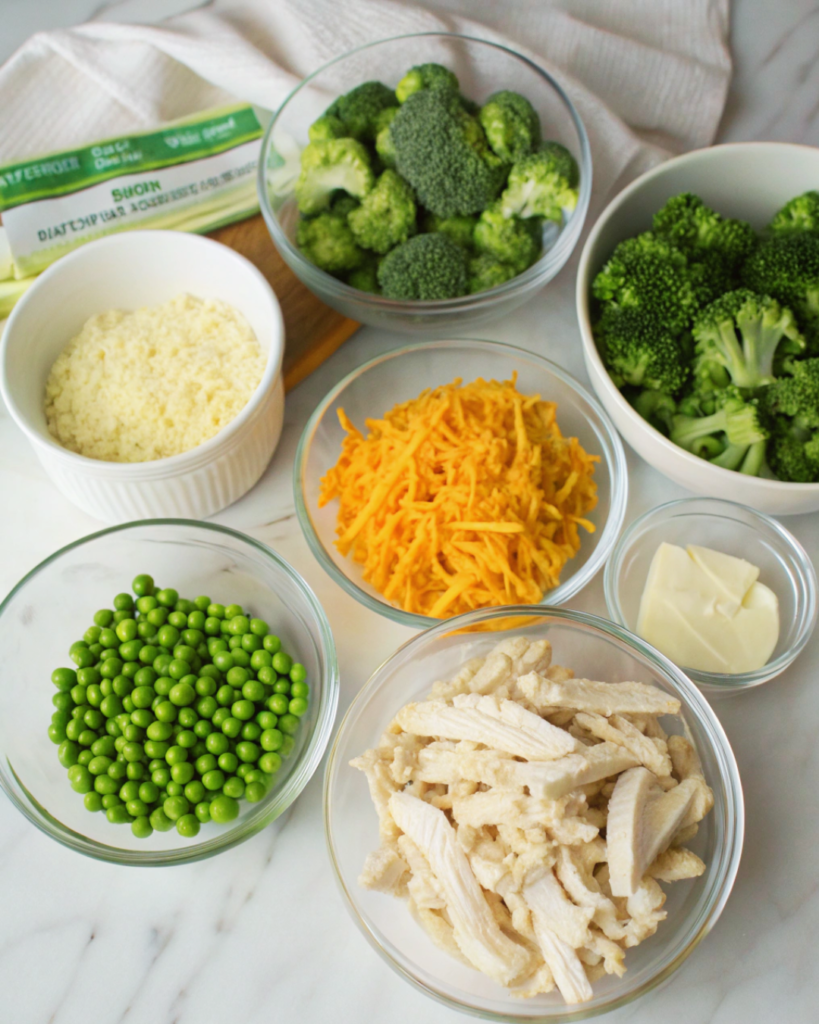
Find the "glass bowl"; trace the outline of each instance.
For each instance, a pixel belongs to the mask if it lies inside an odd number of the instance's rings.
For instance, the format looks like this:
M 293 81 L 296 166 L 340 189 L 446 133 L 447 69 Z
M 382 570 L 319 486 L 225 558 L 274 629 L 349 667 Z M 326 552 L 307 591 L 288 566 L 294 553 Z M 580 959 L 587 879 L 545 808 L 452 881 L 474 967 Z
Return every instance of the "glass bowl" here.
M 492 1021 L 569 1022 L 605 1013 L 628 1003 L 665 981 L 710 931 L 725 906 L 738 870 L 744 831 L 743 795 L 736 762 L 724 731 L 704 697 L 674 665 L 624 628 L 587 613 L 548 608 L 538 612 L 525 605 L 472 612 L 436 626 L 406 642 L 374 673 L 350 706 L 333 744 L 326 773 L 324 799 L 326 833 L 333 867 L 347 905 L 358 927 L 387 963 L 408 981 L 445 1005 Z M 424 698 L 435 680 L 450 678 L 467 659 L 487 652 L 501 637 L 549 638 L 556 662 L 574 668 L 578 675 L 609 681 L 640 681 L 658 686 L 681 700 L 683 725 L 679 718 L 662 720 L 667 730 L 684 731 L 698 750 L 706 777 L 714 791 L 715 804 L 690 846 L 708 865 L 702 877 L 666 886 L 668 916 L 654 936 L 626 953 L 627 972 L 622 979 L 609 976 L 594 984 L 594 999 L 577 1007 L 567 1007 L 557 992 L 527 1000 L 515 998 L 486 977 L 442 953 L 413 920 L 406 905 L 390 896 L 358 887 L 357 879 L 367 854 L 379 846 L 378 820 L 364 775 L 348 765 L 351 759 L 376 745 L 385 727 L 403 704 Z
M 808 555 L 796 539 L 773 518 L 745 506 L 717 498 L 693 498 L 673 501 L 650 510 L 630 524 L 619 539 L 605 567 L 604 585 L 607 608 L 613 620 L 631 630 L 636 629 L 640 602 L 650 564 L 657 547 L 663 541 L 683 546 L 693 543 L 746 559 L 760 568 L 759 580 L 775 592 L 779 600 L 780 635 L 771 660 L 757 671 L 735 674 L 713 673 L 681 667 L 708 694 L 737 692 L 767 682 L 782 673 L 802 651 L 811 636 L 817 617 L 817 582 L 815 569 Z
M 417 334 L 441 334 L 450 330 L 467 331 L 507 314 L 553 278 L 566 263 L 579 238 L 588 207 L 592 184 L 591 155 L 587 135 L 578 113 L 560 86 L 548 73 L 517 52 L 487 41 L 446 33 L 423 33 L 402 36 L 367 44 L 329 62 L 303 81 L 288 97 L 270 122 L 263 142 L 258 177 L 260 207 L 276 248 L 295 275 L 323 301 L 354 321 Z M 338 96 L 367 80 L 378 79 L 393 87 L 411 66 L 428 62 L 441 63 L 456 72 L 465 95 L 480 103 L 498 89 L 512 89 L 526 96 L 540 115 L 544 138 L 559 141 L 573 153 L 580 169 L 580 191 L 578 204 L 561 228 L 547 223 L 544 229 L 544 253 L 535 264 L 509 282 L 485 292 L 454 299 L 425 302 L 396 301 L 355 289 L 310 263 L 294 244 L 298 213 L 293 195 L 301 149 L 308 143 L 307 128 Z
M 309 546 L 323 567 L 338 584 L 368 608 L 410 627 L 424 629 L 440 620 L 405 611 L 392 604 L 364 580 L 361 565 L 341 555 L 335 547 L 337 502 L 318 508 L 321 477 L 337 462 L 345 434 L 339 423 L 337 412 L 341 407 L 361 430 L 367 417 L 379 416 L 396 404 L 416 397 L 422 390 L 445 384 L 461 376 L 466 383 L 477 378 L 508 380 L 516 371 L 523 391 L 557 403 L 557 419 L 563 435 L 577 437 L 588 453 L 602 456 L 594 472 L 598 488 L 598 505 L 587 517 L 597 526 L 593 534 L 582 533 L 581 551 L 565 566 L 563 582 L 545 595 L 544 601 L 553 606 L 568 601 L 592 579 L 608 557 L 622 526 L 627 498 L 627 471 L 622 444 L 614 427 L 597 402 L 576 380 L 552 362 L 524 350 L 498 342 L 463 339 L 417 343 L 385 353 L 354 370 L 331 390 L 309 419 L 298 445 L 294 469 L 294 492 L 297 515 Z
M 247 839 L 281 815 L 303 790 L 319 763 L 330 737 L 338 699 L 338 673 L 333 639 L 327 619 L 314 594 L 293 568 L 265 545 L 225 527 L 185 520 L 161 519 L 121 525 L 85 537 L 51 555 L 22 579 L 0 605 L 0 647 L 4 652 L 0 670 L 0 784 L 14 805 L 39 829 L 71 849 L 101 860 L 132 866 L 158 866 L 184 864 L 222 852 Z M 127 825 L 111 825 L 103 814 L 87 812 L 81 796 L 72 790 L 46 732 L 52 710 L 51 670 L 71 663 L 66 654 L 71 643 L 83 635 L 97 609 L 109 607 L 114 594 L 129 590 L 134 575 L 145 572 L 190 598 L 203 593 L 224 604 L 236 602 L 266 620 L 306 668 L 310 692 L 309 708 L 295 737 L 297 743 L 265 797 L 257 803 L 240 802 L 241 814 L 229 827 L 205 823 L 194 841 L 183 838 L 173 830 L 137 840 Z

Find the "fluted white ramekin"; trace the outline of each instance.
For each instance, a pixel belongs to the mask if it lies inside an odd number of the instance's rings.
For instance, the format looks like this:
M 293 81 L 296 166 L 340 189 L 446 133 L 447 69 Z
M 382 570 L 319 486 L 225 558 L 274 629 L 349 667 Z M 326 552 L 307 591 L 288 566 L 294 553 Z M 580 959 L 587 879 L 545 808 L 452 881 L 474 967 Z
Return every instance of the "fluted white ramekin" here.
M 284 327 L 279 303 L 265 278 L 248 260 L 220 243 L 196 235 L 167 231 L 131 231 L 93 241 L 66 255 L 44 272 L 18 303 L 7 323 L 0 349 L 0 392 L 13 418 L 26 435 L 45 470 L 62 493 L 91 516 L 107 522 L 123 522 L 141 518 L 204 518 L 217 512 L 245 494 L 261 476 L 279 440 L 283 422 L 284 396 L 281 368 L 284 346 Z M 262 380 L 243 411 L 214 437 L 190 451 L 168 458 L 140 463 L 116 463 L 86 458 L 61 447 L 48 432 L 44 409 L 45 384 L 54 359 L 90 316 L 114 308 L 133 309 L 170 300 L 181 293 L 228 302 L 247 318 L 268 358 Z

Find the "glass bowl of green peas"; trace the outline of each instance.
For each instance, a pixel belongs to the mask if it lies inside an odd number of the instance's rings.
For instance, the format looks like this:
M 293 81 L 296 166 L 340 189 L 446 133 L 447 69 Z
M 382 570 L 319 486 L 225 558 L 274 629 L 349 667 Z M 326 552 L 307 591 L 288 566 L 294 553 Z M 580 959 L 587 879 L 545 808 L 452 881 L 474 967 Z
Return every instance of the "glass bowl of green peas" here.
M 249 838 L 284 812 L 302 791 L 318 765 L 329 740 L 338 700 L 338 673 L 331 629 L 317 598 L 291 566 L 261 542 L 216 524 L 165 519 L 124 524 L 90 535 L 56 552 L 23 578 L 0 605 L 0 644 L 6 653 L 0 671 L 0 785 L 17 808 L 37 827 L 68 847 L 92 857 L 126 865 L 161 866 L 186 863 L 219 853 Z

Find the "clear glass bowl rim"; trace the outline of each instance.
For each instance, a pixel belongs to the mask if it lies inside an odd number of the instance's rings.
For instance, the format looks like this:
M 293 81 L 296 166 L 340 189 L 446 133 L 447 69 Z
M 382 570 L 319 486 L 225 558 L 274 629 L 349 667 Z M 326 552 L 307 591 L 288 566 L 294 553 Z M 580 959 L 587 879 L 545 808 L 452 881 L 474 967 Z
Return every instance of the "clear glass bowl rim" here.
M 297 587 L 316 617 L 322 655 L 326 662 L 319 713 L 315 728 L 286 784 L 269 801 L 263 800 L 252 814 L 241 823 L 213 838 L 187 849 L 160 851 L 138 851 L 120 849 L 95 842 L 58 822 L 47 810 L 31 798 L 42 814 L 42 819 L 31 813 L 31 808 L 8 786 L 4 774 L 0 771 L 0 786 L 14 806 L 37 828 L 66 847 L 95 859 L 128 866 L 160 867 L 192 863 L 231 849 L 254 835 L 278 817 L 298 798 L 319 765 L 330 739 L 339 698 L 339 673 L 333 636 L 323 608 L 309 586 L 287 561 L 266 545 L 239 531 L 213 523 L 177 518 L 160 518 L 134 521 L 109 527 L 78 539 L 62 547 L 43 560 L 18 581 L 0 603 L 0 618 L 14 596 L 32 579 L 69 551 L 99 538 L 139 527 L 154 526 L 193 527 L 232 537 L 252 547 L 267 559 Z
M 423 643 L 444 633 L 485 622 L 494 618 L 531 617 L 533 606 L 522 605 L 479 610 L 446 620 L 406 641 L 375 670 L 356 696 L 342 719 L 331 748 L 324 777 L 323 800 L 325 835 L 335 879 L 350 913 L 360 931 L 384 961 L 416 988 L 450 1008 L 502 1024 L 518 1020 L 529 1024 L 565 1024 L 597 1016 L 625 1006 L 657 987 L 672 975 L 716 924 L 732 891 L 742 852 L 745 822 L 744 797 L 737 763 L 725 731 L 705 698 L 683 672 L 657 651 L 623 626 L 589 613 L 547 606 L 537 606 L 544 615 L 592 627 L 625 643 L 648 661 L 683 696 L 686 712 L 694 717 L 708 736 L 720 768 L 720 781 L 725 788 L 726 804 L 725 848 L 719 852 L 719 870 L 715 880 L 712 897 L 700 913 L 688 926 L 689 936 L 683 949 L 632 993 L 617 997 L 594 1009 L 581 1007 L 539 1017 L 517 1017 L 511 1011 L 502 1015 L 460 1002 L 424 983 L 402 965 L 400 956 L 393 955 L 390 944 L 382 941 L 360 913 L 353 897 L 344 882 L 336 855 L 333 833 L 333 816 L 330 801 L 331 785 L 339 768 L 338 751 L 349 725 L 381 685 L 381 677 L 393 660 L 409 648 Z
M 607 608 L 613 620 L 623 627 L 629 628 L 619 598 L 618 585 L 623 559 L 636 535 L 654 519 L 675 508 L 710 503 L 723 508 L 725 518 L 732 518 L 731 512 L 738 509 L 777 534 L 791 552 L 794 564 L 798 567 L 800 584 L 799 599 L 800 627 L 794 644 L 777 658 L 756 670 L 739 674 L 716 673 L 690 669 L 683 669 L 693 680 L 706 686 L 725 691 L 748 689 L 766 682 L 781 674 L 800 654 L 810 639 L 817 620 L 817 577 L 815 568 L 808 554 L 796 538 L 774 518 L 749 506 L 719 498 L 701 496 L 673 500 L 654 507 L 641 515 L 625 528 L 615 544 L 604 570 L 604 591 Z
M 263 137 L 257 175 L 257 188 L 260 208 L 276 247 L 296 263 L 307 276 L 317 276 L 326 292 L 335 299 L 359 302 L 376 310 L 403 316 L 439 315 L 446 312 L 468 313 L 547 282 L 561 269 L 573 251 L 583 227 L 591 198 L 592 182 L 592 161 L 590 144 L 585 127 L 574 105 L 560 84 L 547 72 L 531 60 L 511 48 L 483 39 L 463 34 L 442 32 L 423 32 L 393 36 L 366 43 L 327 62 L 301 81 L 289 94 L 275 113 Z M 356 289 L 323 271 L 307 260 L 282 229 L 270 204 L 266 181 L 267 156 L 272 145 L 273 131 L 283 111 L 298 93 L 329 68 L 360 52 L 385 44 L 426 38 L 452 39 L 480 45 L 503 52 L 526 64 L 546 81 L 564 104 L 578 135 L 580 182 L 578 202 L 569 222 L 561 232 L 555 245 L 527 270 L 501 285 L 477 294 L 452 299 L 429 301 L 405 301 L 393 300 Z
M 334 386 L 314 410 L 301 435 L 294 460 L 293 490 L 297 518 L 311 551 L 328 574 L 348 593 L 370 609 L 403 625 L 422 630 L 443 621 L 403 610 L 370 595 L 337 568 L 314 529 L 304 495 L 303 480 L 308 450 L 319 421 L 339 394 L 350 384 L 372 368 L 388 360 L 431 349 L 451 346 L 462 347 L 477 347 L 501 352 L 537 362 L 590 404 L 598 417 L 611 455 L 611 506 L 596 549 L 590 558 L 581 568 L 548 594 L 550 604 L 567 601 L 585 587 L 595 576 L 615 545 L 625 517 L 628 493 L 628 477 L 625 453 L 619 434 L 600 403 L 573 376 L 553 362 L 519 347 L 496 341 L 454 338 L 410 343 L 378 355 L 353 370 Z M 534 609 L 544 607 L 543 603 L 529 606 Z

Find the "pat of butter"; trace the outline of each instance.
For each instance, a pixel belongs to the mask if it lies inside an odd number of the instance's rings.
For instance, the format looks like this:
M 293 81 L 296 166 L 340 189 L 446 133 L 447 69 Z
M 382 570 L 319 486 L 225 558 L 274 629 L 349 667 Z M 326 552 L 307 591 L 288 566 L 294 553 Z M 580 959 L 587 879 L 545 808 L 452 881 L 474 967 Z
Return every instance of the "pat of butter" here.
M 637 633 L 680 666 L 703 671 L 734 674 L 755 670 L 766 664 L 775 648 L 779 633 L 778 597 L 767 587 L 758 582 L 759 569 L 742 559 L 693 545 L 686 549 L 663 542 L 658 548 L 651 563 L 641 602 L 637 627 Z

